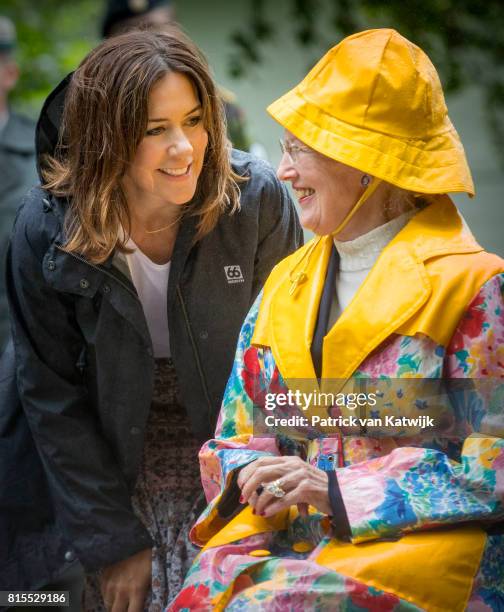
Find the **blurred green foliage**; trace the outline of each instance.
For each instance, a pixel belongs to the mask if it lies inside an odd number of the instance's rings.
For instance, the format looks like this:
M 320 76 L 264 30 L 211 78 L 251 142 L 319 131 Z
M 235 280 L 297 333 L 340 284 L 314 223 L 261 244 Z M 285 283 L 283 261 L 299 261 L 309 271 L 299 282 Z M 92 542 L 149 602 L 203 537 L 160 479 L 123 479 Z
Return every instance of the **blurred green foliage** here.
M 76 67 L 85 55 L 99 40 L 99 25 L 103 9 L 103 0 L 41 0 L 37 3 L 32 0 L 1 0 L 0 13 L 12 19 L 17 29 L 18 44 L 15 55 L 21 70 L 21 75 L 17 85 L 10 98 L 15 108 L 35 117 L 47 94 L 65 75 Z
M 278 36 L 279 31 L 288 30 L 294 39 L 313 56 L 320 57 L 320 49 L 327 50 L 344 37 L 367 28 L 393 27 L 427 52 L 439 71 L 446 93 L 458 92 L 470 85 L 477 85 L 483 90 L 488 127 L 498 155 L 504 167 L 504 0 L 289 0 L 290 13 L 288 23 L 279 18 L 273 4 L 264 0 L 249 0 L 249 18 L 243 28 L 231 34 L 233 49 L 229 59 L 229 73 L 236 78 L 244 78 L 251 64 L 259 65 L 268 59 L 265 49 L 271 48 Z
M 245 77 L 249 66 L 267 61 L 266 49 L 271 50 L 280 30 L 289 32 L 293 38 L 314 60 L 341 38 L 360 30 L 377 27 L 395 27 L 429 54 L 440 73 L 446 93 L 457 92 L 469 85 L 478 85 L 483 91 L 490 134 L 496 145 L 496 151 L 504 165 L 504 0 L 289 0 L 289 20 L 279 19 L 276 3 L 271 0 L 249 0 L 249 19 L 242 19 L 246 25 L 231 34 L 230 75 L 237 78 Z M 74 69 L 85 55 L 100 39 L 99 29 L 104 7 L 104 0 L 9 0 L 1 0 L 0 13 L 10 17 L 16 25 L 19 43 L 16 54 L 21 70 L 21 78 L 10 100 L 19 109 L 35 117 L 46 95 L 65 74 Z M 246 6 L 234 9 L 247 14 Z

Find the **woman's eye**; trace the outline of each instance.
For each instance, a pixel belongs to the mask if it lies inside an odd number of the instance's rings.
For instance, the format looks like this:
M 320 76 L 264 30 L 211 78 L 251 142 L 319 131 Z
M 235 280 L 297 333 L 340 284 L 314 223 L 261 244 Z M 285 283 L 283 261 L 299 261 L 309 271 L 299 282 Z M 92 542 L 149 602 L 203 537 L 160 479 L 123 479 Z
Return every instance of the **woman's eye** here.
M 158 127 L 154 128 L 147 130 L 146 135 L 149 136 L 153 136 L 161 134 L 164 130 L 164 128 L 162 127 Z
M 191 127 L 193 127 L 197 125 L 201 122 L 202 118 L 201 116 L 196 116 L 188 119 L 187 124 Z

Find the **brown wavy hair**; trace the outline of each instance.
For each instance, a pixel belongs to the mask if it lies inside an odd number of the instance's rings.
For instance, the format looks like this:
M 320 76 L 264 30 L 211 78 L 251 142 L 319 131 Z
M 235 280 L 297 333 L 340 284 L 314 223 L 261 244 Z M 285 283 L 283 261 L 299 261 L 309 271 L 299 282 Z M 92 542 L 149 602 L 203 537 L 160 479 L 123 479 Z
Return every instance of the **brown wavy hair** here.
M 214 229 L 220 215 L 226 212 L 232 213 L 239 209 L 239 189 L 237 184 L 241 179 L 231 169 L 223 106 L 202 53 L 177 27 L 160 31 L 145 30 L 129 32 L 107 40 L 90 52 L 73 74 L 66 97 L 59 143 L 54 156 L 44 159 L 44 186 L 57 196 L 68 197 L 70 203 L 65 221 L 66 251 L 78 253 L 94 263 L 103 263 L 115 248 L 128 253 L 125 246 L 131 227 L 131 219 L 121 181 L 147 129 L 149 95 L 154 85 L 167 73 L 176 72 L 186 75 L 193 84 L 202 107 L 203 122 L 208 134 L 208 143 L 203 166 L 193 200 L 185 206 L 184 213 L 198 216 L 196 241 Z M 126 237 L 120 234 L 120 226 L 125 228 Z

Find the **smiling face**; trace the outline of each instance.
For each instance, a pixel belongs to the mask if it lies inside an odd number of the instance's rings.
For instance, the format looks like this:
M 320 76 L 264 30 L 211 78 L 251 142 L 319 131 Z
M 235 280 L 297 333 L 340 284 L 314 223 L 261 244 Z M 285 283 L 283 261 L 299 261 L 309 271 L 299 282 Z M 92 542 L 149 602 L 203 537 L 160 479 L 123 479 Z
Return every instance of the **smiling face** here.
M 146 132 L 137 149 L 133 160 L 123 178 L 123 187 L 130 210 L 149 208 L 151 212 L 168 207 L 178 207 L 190 201 L 195 193 L 199 176 L 202 170 L 208 138 L 208 134 L 203 122 L 203 111 L 194 87 L 190 80 L 184 75 L 176 72 L 169 72 L 152 87 L 148 103 L 148 123 Z
M 318 235 L 326 235 L 334 232 L 354 206 L 364 191 L 361 181 L 363 172 L 334 160 L 309 148 L 287 131 L 285 131 L 285 142 L 287 149 L 294 147 L 296 162 L 285 152 L 276 173 L 281 180 L 290 181 L 299 203 L 300 211 L 300 219 L 302 226 Z M 374 206 L 367 207 L 367 201 L 337 237 L 341 240 L 349 240 L 384 222 L 382 208 Z M 369 202 L 376 198 L 372 197 Z

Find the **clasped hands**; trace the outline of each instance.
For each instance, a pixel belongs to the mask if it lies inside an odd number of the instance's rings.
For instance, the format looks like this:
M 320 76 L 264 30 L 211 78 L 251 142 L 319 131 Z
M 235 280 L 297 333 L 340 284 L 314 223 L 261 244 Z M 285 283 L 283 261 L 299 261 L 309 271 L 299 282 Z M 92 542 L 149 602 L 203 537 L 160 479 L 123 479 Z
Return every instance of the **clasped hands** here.
M 270 517 L 280 511 L 293 505 L 297 505 L 302 516 L 307 514 L 308 505 L 313 506 L 323 513 L 330 515 L 331 511 L 328 492 L 328 476 L 326 472 L 310 465 L 297 456 L 262 457 L 250 463 L 241 470 L 237 482 L 241 490 L 240 503 L 248 503 L 252 507 L 255 514 L 266 517 Z M 281 497 L 277 497 L 265 487 L 275 481 L 286 494 Z

